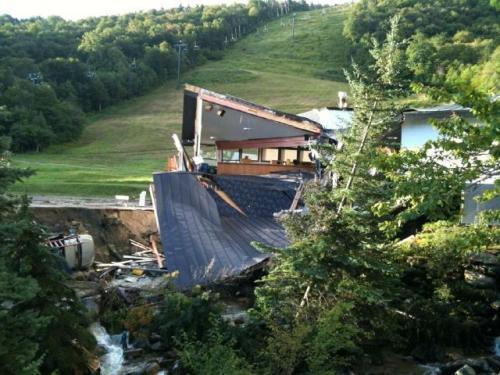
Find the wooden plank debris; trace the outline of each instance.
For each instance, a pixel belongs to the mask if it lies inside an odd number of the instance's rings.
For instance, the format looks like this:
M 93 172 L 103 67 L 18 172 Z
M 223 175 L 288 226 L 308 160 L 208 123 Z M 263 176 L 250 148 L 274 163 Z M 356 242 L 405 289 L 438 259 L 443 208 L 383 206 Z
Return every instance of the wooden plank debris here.
M 150 240 L 152 247 L 153 253 L 155 256 L 157 261 L 158 267 L 162 269 L 163 267 L 163 260 L 159 253 L 157 248 L 156 241 L 153 235 L 150 236 Z
M 154 236 L 150 236 L 153 247 L 149 247 L 137 241 L 130 239 L 129 243 L 136 248 L 140 249 L 140 251 L 135 252 L 130 255 L 122 255 L 120 261 L 110 262 L 95 262 L 95 267 L 97 271 L 102 272 L 99 277 L 101 279 L 118 269 L 131 270 L 134 275 L 136 271 L 147 272 L 168 273 L 168 271 L 163 268 L 164 262 L 164 255 L 159 253 Z M 153 263 L 157 263 L 158 268 L 151 267 Z
M 300 199 L 303 193 L 304 189 L 304 185 L 303 181 L 301 181 L 298 188 L 297 187 L 296 193 L 293 200 L 289 210 L 292 211 L 296 210 Z

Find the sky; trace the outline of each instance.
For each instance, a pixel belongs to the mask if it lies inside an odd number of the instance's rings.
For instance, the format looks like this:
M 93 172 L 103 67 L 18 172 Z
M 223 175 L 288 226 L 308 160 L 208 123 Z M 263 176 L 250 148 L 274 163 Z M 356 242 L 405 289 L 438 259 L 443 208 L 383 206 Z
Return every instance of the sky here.
M 0 0 L 0 14 L 8 14 L 17 18 L 28 18 L 34 16 L 40 16 L 44 17 L 55 15 L 74 20 L 93 16 L 112 15 L 117 15 L 144 10 L 176 7 L 181 3 L 183 6 L 205 4 L 210 5 L 216 4 L 241 2 L 246 3 L 246 0 L 147 0 L 63 0 Z M 332 4 L 346 2 L 346 0 L 307 0 L 310 2 L 324 4 Z

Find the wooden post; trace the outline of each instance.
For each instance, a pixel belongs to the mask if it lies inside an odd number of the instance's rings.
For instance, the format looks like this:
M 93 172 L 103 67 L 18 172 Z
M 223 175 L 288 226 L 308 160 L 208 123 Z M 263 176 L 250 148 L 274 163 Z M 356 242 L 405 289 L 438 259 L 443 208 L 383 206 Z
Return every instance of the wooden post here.
M 194 147 L 193 153 L 195 157 L 200 156 L 201 140 L 202 125 L 203 109 L 203 101 L 202 97 L 203 89 L 197 96 L 196 112 L 195 121 L 195 129 L 194 142 L 193 149 Z
M 150 194 L 153 208 L 154 210 L 155 220 L 157 225 L 158 231 L 159 234 L 161 230 L 160 226 L 159 219 L 157 211 L 156 201 L 154 185 L 152 184 L 150 184 L 149 189 Z
M 301 181 L 299 187 L 298 187 L 295 195 L 289 210 L 292 211 L 296 209 L 298 205 L 298 203 L 302 195 L 304 188 L 304 183 L 305 182 Z
M 163 268 L 163 261 L 158 251 L 155 238 L 152 234 L 150 237 L 151 247 L 152 245 L 153 254 L 155 255 L 157 262 L 159 268 Z

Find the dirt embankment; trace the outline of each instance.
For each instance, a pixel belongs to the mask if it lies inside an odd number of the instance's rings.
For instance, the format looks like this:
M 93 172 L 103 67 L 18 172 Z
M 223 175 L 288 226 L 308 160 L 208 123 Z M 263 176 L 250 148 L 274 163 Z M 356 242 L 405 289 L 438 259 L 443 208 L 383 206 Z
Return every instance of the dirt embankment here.
M 128 208 L 96 208 L 74 207 L 42 207 L 32 206 L 31 209 L 37 221 L 48 228 L 51 233 L 67 233 L 74 228 L 79 234 L 87 233 L 93 236 L 96 248 L 96 260 L 107 261 L 115 259 L 114 253 L 120 255 L 130 252 L 129 238 L 147 244 L 149 241 L 149 236 L 157 232 L 157 228 L 153 210 L 144 209 L 136 210 Z

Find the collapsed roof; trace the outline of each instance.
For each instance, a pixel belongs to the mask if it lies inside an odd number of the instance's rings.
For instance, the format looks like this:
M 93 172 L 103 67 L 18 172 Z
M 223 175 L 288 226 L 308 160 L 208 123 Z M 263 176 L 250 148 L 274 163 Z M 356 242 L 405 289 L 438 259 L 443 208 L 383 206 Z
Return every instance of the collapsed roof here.
M 289 244 L 284 229 L 273 217 L 273 213 L 289 208 L 294 198 L 297 182 L 273 178 L 252 176 L 213 176 L 210 181 L 198 174 L 183 172 L 154 173 L 155 200 L 158 225 L 167 263 L 167 268 L 172 272 L 179 271 L 179 276 L 173 281 L 179 288 L 188 288 L 197 284 L 207 284 L 240 274 L 244 271 L 265 261 L 271 255 L 258 251 L 251 243 L 255 241 L 270 247 L 283 248 Z

